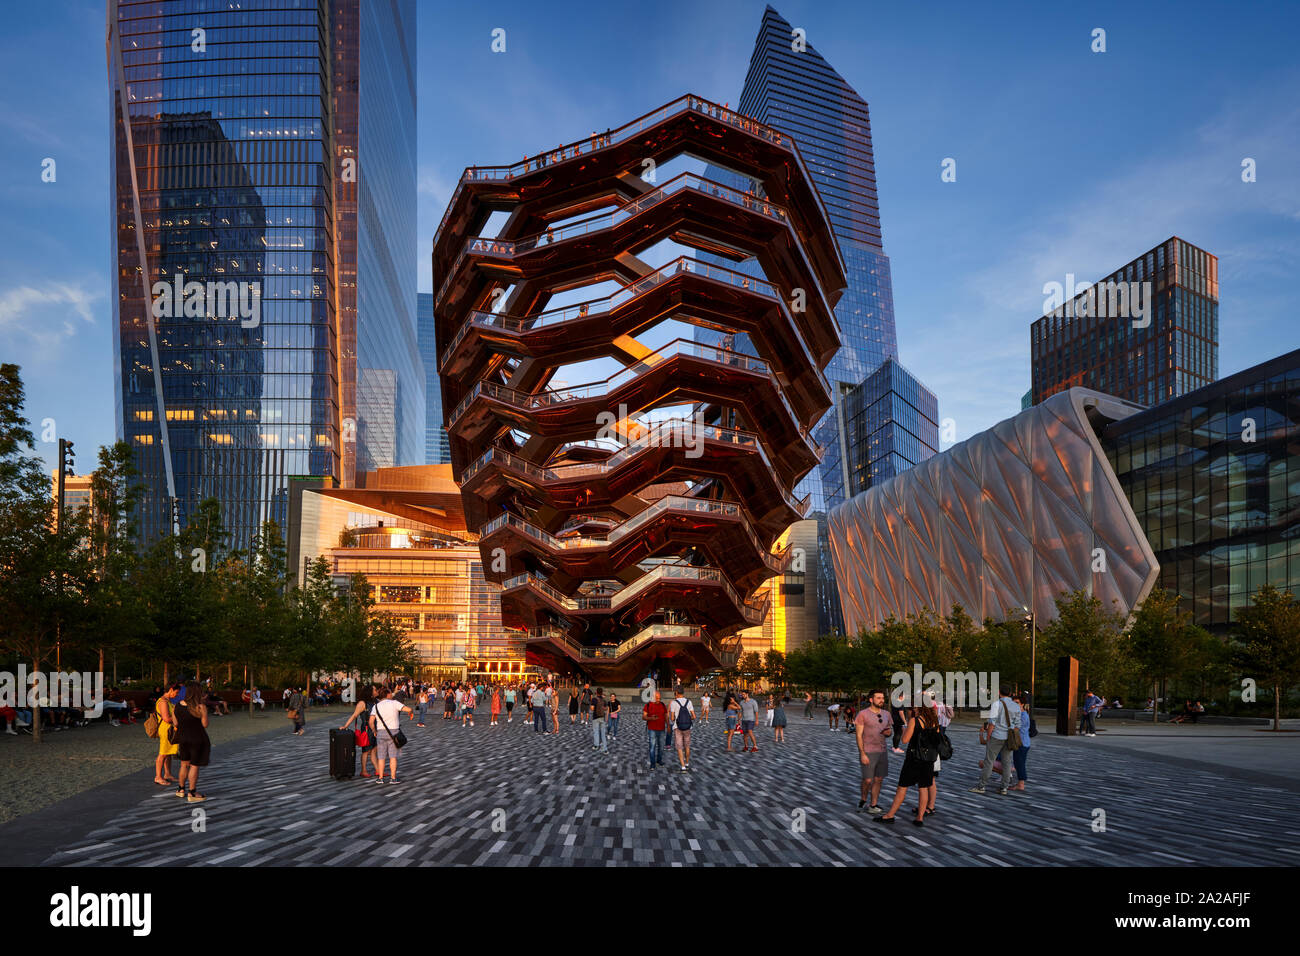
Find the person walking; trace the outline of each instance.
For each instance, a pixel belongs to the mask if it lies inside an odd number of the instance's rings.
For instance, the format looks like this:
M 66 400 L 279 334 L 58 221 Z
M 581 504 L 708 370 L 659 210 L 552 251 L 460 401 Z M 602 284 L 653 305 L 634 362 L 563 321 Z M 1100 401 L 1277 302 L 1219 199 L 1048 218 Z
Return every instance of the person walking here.
M 620 704 L 615 693 L 611 692 L 608 704 L 609 714 L 608 723 L 608 736 L 611 741 L 616 739 L 619 721 L 620 711 Z
M 591 718 L 591 712 L 592 692 L 589 684 L 584 684 L 580 700 L 581 723 L 584 725 L 588 724 Z
M 647 729 L 649 764 L 651 771 L 657 766 L 664 766 L 663 751 L 663 743 L 667 714 L 667 709 L 661 701 L 660 692 L 656 690 L 651 701 L 644 704 L 642 711 L 642 717 Z
M 579 693 L 576 685 L 571 688 L 568 703 L 568 711 L 571 726 L 577 722 L 577 718 L 579 711 Z
M 986 751 L 979 783 L 969 791 L 983 795 L 992 774 L 994 761 L 1001 761 L 1001 783 L 999 794 L 1008 794 L 1009 785 L 1014 779 L 1013 755 L 1020 743 L 1012 737 L 1019 737 L 1021 707 L 1011 698 L 1009 687 L 1004 686 L 999 689 L 999 699 L 994 702 L 981 729 L 979 739 L 981 744 L 986 744 Z
M 702 714 L 704 722 L 709 722 L 711 706 L 711 698 L 707 690 L 702 696 L 701 701 L 703 714 Z
M 504 698 L 507 720 L 507 724 L 513 723 L 513 710 L 515 706 L 516 694 L 514 687 L 510 687 L 505 691 Z
M 181 684 L 174 684 L 154 702 L 154 710 L 157 720 L 158 752 L 155 763 L 155 783 L 163 787 L 180 781 L 172 773 L 172 757 L 178 753 L 178 745 L 172 739 L 167 730 L 174 725 L 172 714 L 173 703 L 180 689 Z
M 501 688 L 494 685 L 491 690 L 490 719 L 490 726 L 497 726 L 499 722 L 499 718 L 501 709 Z
M 175 796 L 184 798 L 190 803 L 202 802 L 208 798 L 196 789 L 200 768 L 209 765 L 211 744 L 207 731 L 209 716 L 198 682 L 192 680 L 186 687 L 186 703 L 172 709 L 172 725 L 176 731 L 177 754 L 181 762 L 178 780 L 180 785 L 175 792 Z
M 775 712 L 775 695 L 769 692 L 766 705 L 766 726 L 769 728 L 773 727 Z
M 385 761 L 391 762 L 390 784 L 397 784 L 398 754 L 399 747 L 395 736 L 400 730 L 400 719 L 402 714 L 412 715 L 412 710 L 394 698 L 392 688 L 385 688 L 381 691 L 380 698 L 373 706 L 370 719 L 371 731 L 378 737 L 377 758 L 377 782 L 383 783 Z
M 1024 792 L 1027 779 L 1027 757 L 1031 745 L 1029 703 L 1027 695 L 1021 694 L 1017 699 L 1017 703 L 1021 706 L 1020 723 L 1020 731 L 1021 743 L 1013 755 L 1016 779 L 1015 783 L 1010 789 L 1017 792 Z
M 691 730 L 695 719 L 695 712 L 692 704 L 681 691 L 670 704 L 670 723 L 674 726 L 675 746 L 681 772 L 688 772 L 690 763 Z
M 743 751 L 758 752 L 754 730 L 757 721 L 758 711 L 758 702 L 751 697 L 747 691 L 742 691 L 740 707 L 741 715 L 742 742 L 747 743 Z
M 813 719 L 813 709 L 814 699 L 812 694 L 806 691 L 804 696 L 805 704 L 805 715 L 806 719 L 811 720 Z
M 740 702 L 732 692 L 728 690 L 724 699 L 724 709 L 726 744 L 726 750 L 730 753 L 733 735 L 739 730 L 741 714 Z
M 534 733 L 546 733 L 545 713 L 546 699 L 544 690 L 538 685 L 533 690 L 530 696 L 530 703 L 533 719 Z
M 552 685 L 548 684 L 546 690 L 547 698 L 549 707 L 550 725 L 550 733 L 557 736 L 560 732 L 559 712 L 560 702 L 560 697 L 559 690 Z
M 462 727 L 467 726 L 472 729 L 474 725 L 474 712 L 477 702 L 477 693 L 474 687 L 467 685 L 464 692 L 464 707 L 462 717 Z
M 591 724 L 593 744 L 593 750 L 598 750 L 603 754 L 608 754 L 607 720 L 607 704 L 603 695 L 603 688 L 597 687 L 592 698 L 591 715 Z
M 904 761 L 890 810 L 874 819 L 880 823 L 893 823 L 910 787 L 918 787 L 918 801 L 917 814 L 912 823 L 921 827 L 927 810 L 939 740 L 939 725 L 936 710 L 919 702 L 909 716 L 901 740 L 906 745 Z
M 305 733 L 305 718 L 306 698 L 301 688 L 294 687 L 287 701 L 288 715 L 293 722 L 293 734 L 300 736 Z
M 427 715 L 429 700 L 429 693 L 427 688 L 422 686 L 417 696 L 418 709 L 417 726 L 422 728 L 425 727 L 425 719 Z
M 893 730 L 892 749 L 895 754 L 902 754 L 905 752 L 899 747 L 901 737 L 906 725 L 906 720 L 900 705 L 902 701 L 896 702 L 891 698 L 890 701 L 890 714 L 893 721 Z
M 858 813 L 867 807 L 873 816 L 884 813 L 877 803 L 883 782 L 888 770 L 888 752 L 887 741 L 893 730 L 892 714 L 884 710 L 885 694 L 882 690 L 873 690 L 868 696 L 868 706 L 859 711 L 855 719 L 854 726 L 858 750 L 861 779 Z
M 456 708 L 456 688 L 449 686 L 445 689 L 444 696 L 444 711 L 443 720 L 453 720 Z
M 784 706 L 784 700 L 779 694 L 775 700 L 775 706 L 773 720 L 771 725 L 774 730 L 774 742 L 779 743 L 784 743 L 784 731 L 787 724 L 787 718 Z

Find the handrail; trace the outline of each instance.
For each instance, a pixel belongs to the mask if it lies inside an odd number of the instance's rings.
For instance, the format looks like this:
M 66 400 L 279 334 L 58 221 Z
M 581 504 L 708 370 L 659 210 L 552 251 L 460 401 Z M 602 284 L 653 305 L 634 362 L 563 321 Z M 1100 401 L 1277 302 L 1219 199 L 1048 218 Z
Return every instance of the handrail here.
M 677 440 L 671 435 L 671 430 L 679 428 L 695 430 L 695 435 L 704 439 L 754 448 L 770 472 L 774 472 L 771 461 L 758 436 L 754 433 L 713 425 L 703 425 L 691 419 L 672 418 L 654 422 L 646 434 L 631 441 L 621 449 L 602 461 L 558 466 L 550 468 L 539 466 L 499 446 L 491 446 L 462 472 L 460 481 L 463 486 L 489 464 L 495 461 L 539 482 L 559 481 L 582 476 L 598 476 L 604 473 L 612 473 L 625 462 L 646 450 L 664 446 L 664 429 L 670 430 L 669 442 Z M 794 499 L 790 493 L 780 489 L 786 505 L 802 515 L 810 499 L 810 494 L 799 500 Z
M 489 380 L 480 380 L 465 396 L 448 419 L 448 428 L 452 427 L 476 397 L 485 393 L 517 408 L 539 408 L 602 397 L 655 368 L 670 358 L 683 355 L 704 359 L 766 376 L 776 384 L 768 363 L 761 359 L 736 351 L 698 343 L 690 339 L 677 338 L 631 365 L 625 366 L 603 380 L 557 389 L 546 388 L 537 392 L 526 392 Z
M 443 279 L 436 296 L 439 301 L 466 257 L 473 254 L 514 258 L 517 254 L 528 252 L 540 247 L 615 228 L 640 213 L 659 205 L 669 197 L 684 189 L 723 200 L 782 223 L 790 225 L 790 216 L 783 207 L 764 198 L 706 178 L 692 172 L 683 172 L 656 188 L 624 203 L 613 210 L 569 223 L 560 227 L 549 227 L 542 232 L 510 240 L 487 237 L 468 237 Z
M 529 586 L 564 610 L 574 612 L 598 610 L 613 610 L 657 581 L 667 578 L 681 578 L 718 582 L 747 620 L 755 624 L 761 623 L 766 614 L 770 595 L 756 605 L 744 600 L 720 571 L 715 568 L 676 564 L 659 564 L 649 568 L 641 578 L 609 597 L 569 598 L 534 572 L 526 572 L 507 579 L 502 585 L 503 592 Z
M 670 495 L 660 499 L 623 523 L 617 525 L 605 535 L 586 535 L 562 539 L 513 514 L 505 513 L 493 519 L 479 529 L 479 539 L 483 540 L 505 527 L 510 527 L 556 551 L 603 548 L 615 543 L 669 510 L 696 513 L 715 514 L 742 519 L 742 527 L 766 566 L 775 573 L 779 573 L 785 550 L 774 553 L 765 548 L 754 533 L 748 515 L 738 503 Z
M 614 311 L 677 276 L 688 273 L 753 292 L 758 295 L 781 302 L 775 286 L 763 279 L 684 255 L 671 260 L 662 267 L 620 288 L 609 296 L 545 311 L 524 317 L 484 310 L 472 310 L 439 359 L 439 368 L 443 368 L 472 326 L 497 327 L 507 332 L 522 333 L 577 319 L 581 319 Z
M 686 94 L 668 103 L 602 135 L 594 135 L 574 142 L 542 155 L 507 166 L 468 167 L 463 170 L 434 235 L 440 235 L 467 182 L 478 181 L 504 181 L 613 146 L 682 112 L 697 110 L 774 144 L 793 154 L 807 182 L 812 183 L 797 147 L 789 136 L 752 118 L 692 94 Z M 824 218 L 829 221 L 824 205 L 816 196 Z

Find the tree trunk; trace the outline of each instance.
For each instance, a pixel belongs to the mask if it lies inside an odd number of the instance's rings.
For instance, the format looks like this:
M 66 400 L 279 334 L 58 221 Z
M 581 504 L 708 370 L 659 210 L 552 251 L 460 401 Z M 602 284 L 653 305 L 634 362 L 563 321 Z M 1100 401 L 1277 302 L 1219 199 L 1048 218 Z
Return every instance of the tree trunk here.
M 1275 702 L 1273 728 L 1274 732 L 1280 732 L 1280 708 L 1281 692 L 1282 688 L 1280 684 L 1274 684 L 1274 698 Z
M 32 729 L 33 742 L 37 744 L 42 743 L 42 735 L 41 730 L 42 724 L 41 715 L 40 698 L 38 693 L 34 700 L 30 699 L 32 714 Z M 40 648 L 38 643 L 33 659 L 33 672 L 39 671 L 41 664 Z

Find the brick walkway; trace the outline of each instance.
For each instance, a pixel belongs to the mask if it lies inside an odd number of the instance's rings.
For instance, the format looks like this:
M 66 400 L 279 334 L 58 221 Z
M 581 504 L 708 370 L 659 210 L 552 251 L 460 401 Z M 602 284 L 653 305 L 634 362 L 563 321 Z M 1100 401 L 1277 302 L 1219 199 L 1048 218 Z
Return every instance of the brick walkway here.
M 400 785 L 378 784 L 371 779 L 337 782 L 326 776 L 328 722 L 313 720 L 303 738 L 283 734 L 251 742 L 225 762 L 219 749 L 201 779 L 206 831 L 193 833 L 194 809 L 152 783 L 142 783 L 139 801 L 107 822 L 69 818 L 67 843 L 45 861 L 47 865 L 222 864 L 516 865 L 520 864 L 905 865 L 1295 865 L 1300 863 L 1300 797 L 1285 787 L 1222 775 L 1212 753 L 1232 740 L 1207 741 L 1206 769 L 1171 766 L 1113 746 L 1093 747 L 1089 738 L 1036 737 L 1029 759 L 1029 793 L 971 795 L 979 752 L 973 724 L 954 727 L 956 755 L 940 777 L 938 811 L 922 829 L 907 823 L 912 794 L 890 828 L 856 812 L 858 773 L 852 736 L 827 729 L 824 714 L 810 723 L 792 706 L 786 744 L 778 747 L 764 728 L 759 753 L 724 753 L 721 720 L 697 724 L 691 774 L 678 773 L 674 754 L 665 769 L 648 770 L 639 709 L 625 704 L 621 732 L 608 757 L 593 752 L 588 730 L 563 723 L 561 735 L 545 738 L 520 725 L 489 727 L 485 713 L 472 730 L 433 716 L 424 730 L 402 723 L 412 742 L 402 751 Z M 902 759 L 894 756 L 880 803 L 887 805 Z M 1095 809 L 1105 811 L 1106 832 L 1093 830 Z

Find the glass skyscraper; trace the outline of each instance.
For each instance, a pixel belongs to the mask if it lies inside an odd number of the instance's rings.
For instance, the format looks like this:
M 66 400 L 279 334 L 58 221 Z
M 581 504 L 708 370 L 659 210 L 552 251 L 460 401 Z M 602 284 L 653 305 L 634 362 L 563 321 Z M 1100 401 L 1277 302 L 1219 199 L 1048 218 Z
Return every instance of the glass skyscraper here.
M 419 351 L 425 374 L 425 464 L 450 464 L 449 442 L 443 419 L 441 386 L 439 380 L 439 359 L 436 340 L 436 324 L 434 314 L 434 296 L 430 293 L 419 293 L 417 300 L 417 318 Z
M 253 10 L 207 0 L 109 1 L 107 23 L 113 130 L 116 433 L 132 445 L 144 488 L 139 529 L 148 541 L 187 521 L 200 499 L 220 500 L 232 547 L 244 547 L 263 520 L 287 521 L 288 478 L 312 474 L 350 485 L 354 475 L 353 441 L 365 434 L 357 425 L 357 369 L 376 369 L 393 394 L 391 456 L 399 463 L 419 456 L 423 427 L 423 375 L 415 354 L 414 2 L 361 4 L 355 0 L 261 0 Z
M 825 370 L 836 404 L 813 430 L 817 441 L 826 449 L 821 467 L 813 470 L 796 488 L 796 496 L 810 495 L 809 519 L 818 522 L 818 615 L 821 634 L 841 626 L 825 520 L 830 507 L 826 487 L 843 490 L 841 471 L 845 459 L 857 461 L 868 453 L 854 446 L 860 437 L 840 434 L 843 398 L 864 383 L 886 360 L 898 358 L 889 258 L 883 250 L 868 104 L 811 45 L 795 51 L 793 27 L 770 5 L 765 10 L 738 106 L 740 111 L 793 137 L 827 210 L 845 263 L 848 286 L 835 309 L 843 346 Z M 919 394 L 913 407 L 938 408 L 934 395 L 913 379 Z M 869 452 L 872 458 L 890 459 L 891 449 L 882 446 Z M 711 170 L 706 177 L 730 184 L 727 171 Z M 888 442 L 894 432 L 875 429 L 879 441 Z M 717 345 L 716 337 L 702 331 L 697 337 Z M 748 343 L 737 341 L 731 347 L 752 352 Z M 937 432 L 927 448 L 937 447 Z

